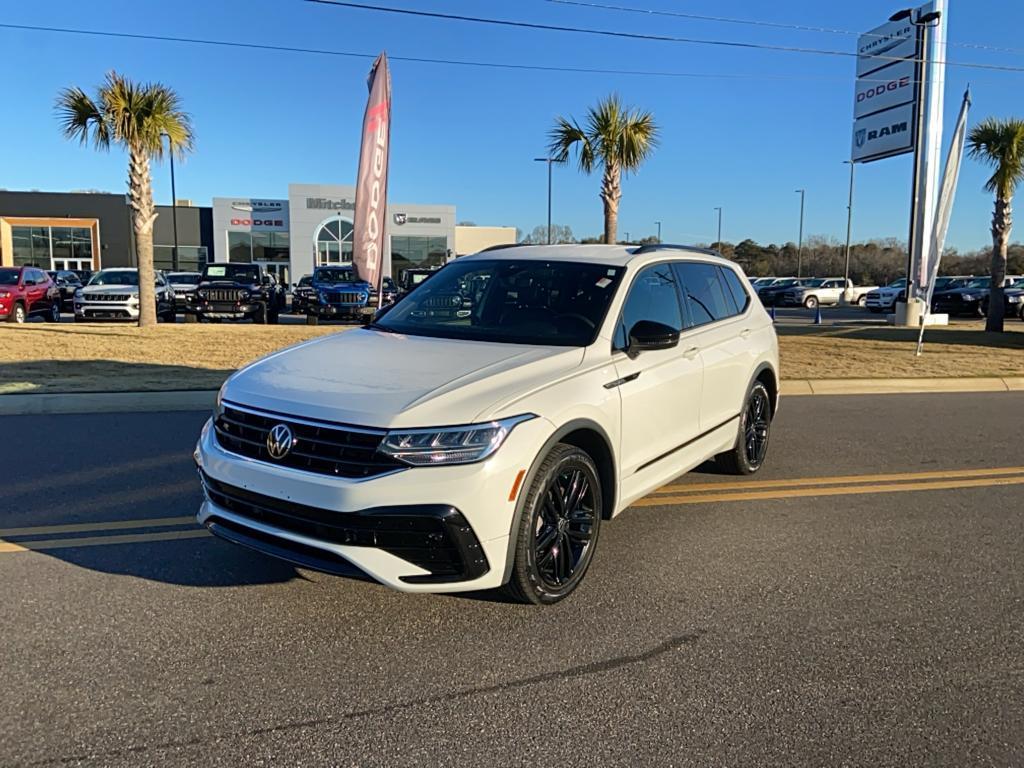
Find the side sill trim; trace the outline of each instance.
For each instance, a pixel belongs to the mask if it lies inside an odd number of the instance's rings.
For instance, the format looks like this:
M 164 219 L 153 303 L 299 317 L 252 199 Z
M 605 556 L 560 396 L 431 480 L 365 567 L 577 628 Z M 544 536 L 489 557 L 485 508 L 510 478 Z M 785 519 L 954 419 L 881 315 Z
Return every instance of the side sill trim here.
M 741 416 L 741 414 L 736 414 L 717 425 L 709 429 L 695 437 L 675 447 L 642 465 L 635 470 L 633 475 L 684 449 L 690 445 L 700 440 L 728 424 Z

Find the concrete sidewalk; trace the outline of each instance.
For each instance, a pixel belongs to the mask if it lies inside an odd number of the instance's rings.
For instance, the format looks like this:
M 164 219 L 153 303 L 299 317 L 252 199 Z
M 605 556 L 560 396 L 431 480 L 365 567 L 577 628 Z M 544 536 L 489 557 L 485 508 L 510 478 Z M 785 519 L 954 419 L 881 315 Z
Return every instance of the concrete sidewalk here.
M 0 395 L 0 415 L 18 415 L 187 411 L 204 411 L 213 409 L 217 390 L 181 390 L 177 391 L 143 392 L 14 394 Z M 863 379 L 783 380 L 780 394 L 787 396 L 948 393 L 993 392 L 1024 392 L 1024 378 L 947 378 L 943 379 Z

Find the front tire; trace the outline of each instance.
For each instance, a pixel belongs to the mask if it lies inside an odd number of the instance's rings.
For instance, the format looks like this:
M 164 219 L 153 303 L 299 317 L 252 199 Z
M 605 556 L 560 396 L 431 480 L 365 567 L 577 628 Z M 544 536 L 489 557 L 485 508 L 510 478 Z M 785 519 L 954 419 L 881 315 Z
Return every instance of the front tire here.
M 27 319 L 27 315 L 24 304 L 20 301 L 15 304 L 7 318 L 8 322 L 19 324 L 24 324 Z
M 591 562 L 599 535 L 603 502 L 600 481 L 596 467 L 590 456 L 578 447 L 560 443 L 555 445 L 543 460 L 527 493 L 518 529 L 512 533 L 516 538 L 513 567 L 506 592 L 517 601 L 539 605 L 553 604 L 565 598 L 579 586 Z
M 759 381 L 755 381 L 750 390 L 739 423 L 736 448 L 716 456 L 716 462 L 719 467 L 730 474 L 745 475 L 755 474 L 761 467 L 767 455 L 772 415 L 771 399 L 765 385 Z
M 319 319 L 317 315 L 313 314 L 306 314 L 306 324 L 309 326 L 313 326 L 318 325 Z
M 59 323 L 61 319 L 61 306 L 59 302 L 54 302 L 51 306 L 50 310 L 44 318 L 46 322 Z

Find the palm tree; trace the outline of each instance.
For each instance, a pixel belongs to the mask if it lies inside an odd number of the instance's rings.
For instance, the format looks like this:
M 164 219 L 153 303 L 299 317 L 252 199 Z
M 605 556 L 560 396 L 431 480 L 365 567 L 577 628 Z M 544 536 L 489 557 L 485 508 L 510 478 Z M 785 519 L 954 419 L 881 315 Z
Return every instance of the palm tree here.
M 612 94 L 588 110 L 584 128 L 574 120 L 559 117 L 549 135 L 550 141 L 549 152 L 556 161 L 565 162 L 574 146 L 577 150 L 579 169 L 589 175 L 597 166 L 603 170 L 600 196 L 604 206 L 604 243 L 617 242 L 617 223 L 621 189 L 621 172 L 636 171 L 652 153 L 658 142 L 658 129 L 650 112 L 635 110 L 624 106 L 617 94 Z
M 113 143 L 127 149 L 129 157 L 128 189 L 136 246 L 136 257 L 139 273 L 140 327 L 156 324 L 155 279 L 153 257 L 153 226 L 157 215 L 153 200 L 150 167 L 150 159 L 162 160 L 165 152 L 163 137 L 167 137 L 171 150 L 182 158 L 192 150 L 194 139 L 189 115 L 182 110 L 179 96 L 171 89 L 159 83 L 135 83 L 111 70 L 93 98 L 77 87 L 62 89 L 55 103 L 62 132 L 66 138 L 79 140 L 82 145 L 92 142 L 96 150 L 107 150 Z
M 973 128 L 968 137 L 969 152 L 972 157 L 994 167 L 995 171 L 985 184 L 985 189 L 995 194 L 995 204 L 991 227 L 993 241 L 990 292 L 986 331 L 1003 332 L 1004 308 L 1003 285 L 1007 267 L 1007 249 L 1012 227 L 1012 198 L 1017 187 L 1024 178 L 1024 120 L 1014 119 L 1003 120 L 988 118 Z

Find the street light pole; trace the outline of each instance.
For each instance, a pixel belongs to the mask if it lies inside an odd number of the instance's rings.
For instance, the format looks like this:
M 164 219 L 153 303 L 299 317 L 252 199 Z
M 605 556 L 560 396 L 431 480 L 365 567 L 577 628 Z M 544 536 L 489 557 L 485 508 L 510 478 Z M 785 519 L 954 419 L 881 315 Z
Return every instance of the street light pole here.
M 848 286 L 850 267 L 851 245 L 852 219 L 852 211 L 854 191 L 855 167 L 855 163 L 851 160 L 842 161 L 850 166 L 850 172 L 848 202 L 848 215 L 845 254 L 845 272 L 844 276 L 847 282 L 844 284 Z
M 172 264 L 172 271 L 179 271 L 179 261 L 178 232 L 176 214 L 176 199 L 175 174 L 173 152 L 173 143 L 171 137 L 165 133 L 163 134 L 168 140 L 168 152 L 170 160 L 171 190 L 172 188 L 172 217 L 173 239 Z
M 718 251 L 721 252 L 722 250 L 722 207 L 715 207 L 713 210 L 717 211 L 718 215 L 717 236 L 717 241 Z
M 659 245 L 662 241 L 661 232 L 661 228 L 662 222 L 657 220 L 655 223 L 657 227 L 657 238 Z
M 801 195 L 800 211 L 799 238 L 798 241 L 798 273 L 797 278 L 802 277 L 802 246 L 804 219 L 805 189 L 794 190 Z
M 534 158 L 534 162 L 547 162 L 547 245 L 552 244 L 552 163 L 557 162 L 554 158 L 548 157 L 543 158 Z

